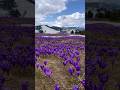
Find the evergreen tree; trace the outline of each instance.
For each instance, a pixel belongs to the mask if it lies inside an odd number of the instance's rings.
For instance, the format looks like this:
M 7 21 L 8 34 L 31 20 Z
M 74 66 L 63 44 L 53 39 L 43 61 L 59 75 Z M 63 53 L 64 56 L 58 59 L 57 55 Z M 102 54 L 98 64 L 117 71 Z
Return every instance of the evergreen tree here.
M 43 33 L 43 30 L 39 30 L 39 33 Z
M 71 34 L 74 34 L 74 31 L 72 29 Z
M 76 29 L 75 34 L 78 34 L 78 31 Z

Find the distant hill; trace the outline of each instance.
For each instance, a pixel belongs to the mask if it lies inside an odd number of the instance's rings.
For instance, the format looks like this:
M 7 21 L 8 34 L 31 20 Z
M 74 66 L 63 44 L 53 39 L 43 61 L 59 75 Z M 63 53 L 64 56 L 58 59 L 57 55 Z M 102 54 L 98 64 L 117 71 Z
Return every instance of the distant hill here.
M 60 27 L 54 26 L 42 25 L 38 25 L 40 26 L 36 26 L 35 29 L 37 30 L 36 33 L 38 31 L 44 33 L 54 34 L 61 33 L 66 33 L 70 34 L 72 31 L 74 33 L 80 31 L 84 31 L 84 28 L 74 27 Z
M 45 25 L 46 26 L 53 29 L 60 31 L 63 29 L 60 27 L 55 26 L 51 26 Z
M 38 27 L 37 25 L 35 29 L 39 31 L 40 32 L 48 34 L 57 34 L 61 32 L 57 30 L 50 27 L 51 26 L 45 25 L 39 25 Z
M 86 30 L 84 28 L 76 27 L 63 27 L 64 30 L 77 30 L 81 31 Z

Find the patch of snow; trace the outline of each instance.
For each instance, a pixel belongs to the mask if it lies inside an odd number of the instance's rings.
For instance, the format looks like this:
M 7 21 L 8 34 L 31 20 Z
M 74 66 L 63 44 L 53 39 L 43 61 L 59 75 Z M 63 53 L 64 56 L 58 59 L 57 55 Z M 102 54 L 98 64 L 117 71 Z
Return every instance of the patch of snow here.
M 35 33 L 39 33 L 39 31 L 37 30 L 35 30 Z
M 65 37 L 76 36 L 85 37 L 85 35 L 70 35 L 68 36 L 40 36 L 43 37 L 49 37 L 54 38 Z
M 54 29 L 52 29 L 48 27 L 43 25 L 44 26 L 41 26 L 44 33 L 49 34 L 57 34 L 61 32 Z

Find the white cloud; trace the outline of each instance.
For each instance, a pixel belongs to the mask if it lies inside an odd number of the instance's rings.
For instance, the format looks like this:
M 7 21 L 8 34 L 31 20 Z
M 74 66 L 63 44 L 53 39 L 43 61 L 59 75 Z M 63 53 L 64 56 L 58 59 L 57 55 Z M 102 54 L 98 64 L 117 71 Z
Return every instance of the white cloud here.
M 66 15 L 58 16 L 55 21 L 52 21 L 46 22 L 46 18 L 49 14 L 49 16 L 53 14 L 59 13 L 67 9 L 66 4 L 68 1 L 71 1 L 69 0 L 35 0 L 35 23 L 36 25 L 43 24 L 51 25 L 60 26 L 77 26 L 84 27 L 85 25 L 85 17 L 84 13 L 82 13 L 76 12 L 70 15 Z M 77 0 L 70 0 L 72 1 L 76 1 Z
M 83 13 L 76 12 L 70 15 L 66 15 L 58 16 L 56 20 L 54 21 L 49 22 L 41 21 L 40 24 L 44 25 L 48 24 L 46 25 L 55 26 L 61 27 L 70 26 L 76 26 L 83 27 L 84 29 L 85 25 L 85 14 Z
M 85 14 L 83 13 L 76 12 L 70 15 L 65 15 L 57 17 L 57 19 L 54 24 L 57 26 L 77 26 L 84 27 L 85 23 Z
M 67 0 L 35 0 L 35 14 L 36 24 L 37 24 L 45 19 L 47 16 L 48 15 L 57 13 L 61 12 L 66 9 L 66 4 Z M 38 21 L 37 19 L 39 19 L 39 22 Z

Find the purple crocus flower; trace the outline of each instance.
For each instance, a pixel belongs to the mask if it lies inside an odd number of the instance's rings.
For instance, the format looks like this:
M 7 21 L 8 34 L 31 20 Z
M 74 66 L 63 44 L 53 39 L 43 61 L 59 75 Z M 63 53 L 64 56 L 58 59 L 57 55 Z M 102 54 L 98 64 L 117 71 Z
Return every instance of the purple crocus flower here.
M 76 66 L 78 66 L 78 62 L 73 61 L 73 65 Z
M 60 90 L 60 86 L 57 84 L 55 84 L 54 90 Z
M 77 71 L 76 74 L 78 77 L 80 75 L 80 71 Z
M 75 53 L 74 51 L 75 56 L 79 56 L 80 54 L 80 52 L 76 50 Z
M 73 86 L 72 90 L 79 90 L 79 89 L 78 85 L 73 85 Z
M 68 72 L 72 75 L 74 71 L 74 70 L 71 66 L 68 70 Z
M 37 49 L 36 47 L 35 52 L 36 56 L 39 56 L 40 54 L 38 47 Z
M 42 70 L 44 69 L 44 65 L 42 65 L 40 66 Z
M 85 80 L 82 80 L 81 82 L 84 87 L 85 85 Z
M 80 61 L 80 57 L 77 57 L 76 61 L 77 60 L 78 63 Z
M 44 61 L 44 65 L 47 65 L 48 62 L 46 61 Z
M 68 62 L 68 60 L 65 60 L 63 63 L 64 67 Z
M 76 56 L 73 54 L 72 53 L 70 57 L 73 58 Z
M 35 65 L 37 69 L 38 68 L 40 67 L 40 63 L 36 63 Z
M 74 62 L 72 59 L 70 60 L 69 61 L 70 64 L 74 64 Z
M 50 69 L 47 67 L 45 67 L 44 70 L 45 75 L 49 76 L 50 77 L 52 73 L 51 69 Z
M 75 66 L 76 70 L 76 71 L 80 71 L 80 66 L 78 65 Z

